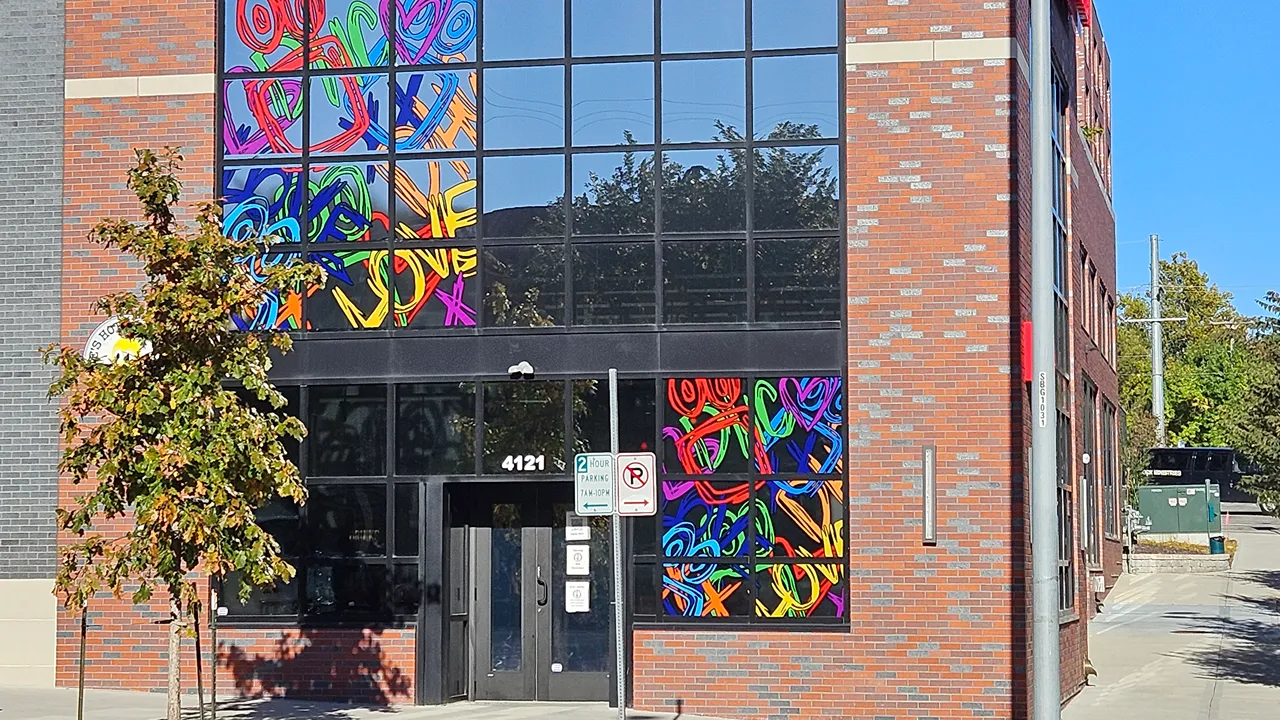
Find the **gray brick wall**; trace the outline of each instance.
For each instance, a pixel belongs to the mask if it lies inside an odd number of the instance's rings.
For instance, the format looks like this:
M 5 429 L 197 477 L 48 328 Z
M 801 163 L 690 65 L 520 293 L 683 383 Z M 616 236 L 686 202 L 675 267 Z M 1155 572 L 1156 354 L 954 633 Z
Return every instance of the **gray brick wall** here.
M 64 9 L 62 0 L 30 0 L 7 3 L 0 29 L 0 48 L 5 48 L 0 66 L 0 96 L 5 110 L 0 115 L 0 579 L 52 577 L 55 573 L 54 509 L 57 501 L 57 427 L 54 407 L 45 399 L 51 372 L 41 364 L 37 348 L 59 339 L 62 212 Z

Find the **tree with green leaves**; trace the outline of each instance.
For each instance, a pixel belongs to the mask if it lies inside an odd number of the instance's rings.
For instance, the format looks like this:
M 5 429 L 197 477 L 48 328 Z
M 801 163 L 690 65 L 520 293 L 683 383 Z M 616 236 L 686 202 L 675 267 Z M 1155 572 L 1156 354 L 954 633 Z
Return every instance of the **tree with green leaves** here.
M 1181 253 L 1161 263 L 1161 300 L 1163 317 L 1187 319 L 1163 323 L 1167 444 L 1197 446 L 1234 446 L 1236 439 L 1235 419 L 1244 402 L 1258 360 L 1248 329 L 1250 320 L 1234 308 L 1232 295 L 1215 286 L 1194 260 Z M 1156 444 L 1154 416 L 1151 407 L 1152 390 L 1150 325 L 1146 323 L 1121 323 L 1118 333 L 1120 397 L 1126 418 L 1126 442 L 1122 452 L 1131 485 L 1140 484 L 1149 449 Z M 1147 297 L 1136 294 L 1121 295 L 1118 305 L 1122 318 L 1149 318 L 1152 311 Z
M 1245 454 L 1251 465 L 1246 471 L 1252 473 L 1247 482 L 1248 489 L 1256 495 L 1261 506 L 1272 511 L 1280 507 L 1280 293 L 1271 290 L 1258 302 L 1264 313 L 1253 325 L 1252 346 L 1256 361 L 1251 368 L 1242 402 L 1232 419 L 1231 430 L 1236 448 Z
M 219 578 L 236 571 L 246 580 L 241 590 L 290 580 L 295 570 L 279 556 L 279 544 L 257 524 L 254 512 L 273 498 L 306 499 L 297 468 L 288 460 L 284 440 L 305 435 L 301 422 L 285 413 L 253 409 L 229 384 L 241 385 L 247 394 L 279 411 L 286 401 L 268 380 L 271 350 L 289 351 L 288 334 L 236 332 L 231 315 L 258 306 L 266 295 L 320 279 L 320 269 L 306 264 L 261 268 L 262 279 L 251 276 L 246 261 L 265 252 L 271 238 L 232 239 L 222 235 L 216 203 L 198 204 L 194 227 L 179 222 L 174 213 L 182 192 L 177 175 L 182 158 L 175 149 L 139 151 L 127 183 L 140 202 L 144 221 L 104 220 L 90 234 L 99 245 L 138 258 L 146 278 L 138 291 L 110 295 L 97 302 L 97 310 L 119 319 L 120 334 L 145 351 L 111 362 L 58 345 L 44 349 L 46 360 L 60 368 L 49 395 L 59 399 L 63 453 L 59 470 L 86 490 L 57 511 L 57 527 L 71 540 L 61 546 L 56 588 L 72 611 L 81 610 L 99 590 L 121 595 L 133 583 L 132 602 L 146 604 L 158 588 L 166 593 L 169 605 L 168 720 L 180 720 L 179 641 L 186 616 L 200 611 L 197 571 Z M 112 520 L 128 523 L 125 533 L 108 535 L 101 527 Z

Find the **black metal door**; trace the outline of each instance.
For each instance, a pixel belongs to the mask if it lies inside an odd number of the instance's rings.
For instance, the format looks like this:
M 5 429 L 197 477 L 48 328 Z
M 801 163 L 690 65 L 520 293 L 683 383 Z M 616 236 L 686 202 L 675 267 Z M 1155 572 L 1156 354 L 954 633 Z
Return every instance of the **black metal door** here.
M 572 516 L 572 487 L 562 483 L 541 483 L 527 486 L 499 485 L 483 487 L 475 508 L 473 531 L 474 587 L 471 624 L 474 641 L 473 700 L 501 700 L 602 701 L 608 699 L 611 595 L 608 571 L 608 522 L 587 523 Z M 571 546 L 576 560 L 573 568 L 568 567 Z

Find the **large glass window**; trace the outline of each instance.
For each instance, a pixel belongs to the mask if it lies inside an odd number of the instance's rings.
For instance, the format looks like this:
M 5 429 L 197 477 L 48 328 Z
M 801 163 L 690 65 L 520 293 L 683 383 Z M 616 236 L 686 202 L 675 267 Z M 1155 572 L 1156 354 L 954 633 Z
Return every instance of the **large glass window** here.
M 1120 502 L 1117 461 L 1118 427 L 1116 406 L 1104 399 L 1101 417 L 1101 456 L 1099 460 L 1102 478 L 1103 506 L 1103 529 L 1105 536 L 1114 539 L 1119 539 L 1121 531 L 1119 517 Z
M 483 470 L 487 475 L 508 473 L 537 475 L 562 474 L 565 468 L 566 446 L 566 397 L 564 381 L 525 381 L 485 383 L 484 388 L 483 429 Z
M 564 53 L 564 0 L 521 0 L 517 2 L 483 2 L 484 35 L 483 50 L 485 61 L 498 61 L 562 57 Z
M 572 5 L 572 55 L 578 57 L 647 54 L 653 52 L 654 0 L 610 0 L 604 3 L 593 0 L 573 0 Z
M 744 0 L 661 0 L 662 32 L 662 53 L 687 53 L 743 50 L 745 38 L 745 8 L 747 4 Z
M 653 325 L 656 321 L 655 263 L 653 246 L 648 243 L 594 243 L 577 245 L 573 249 L 573 321 L 575 325 L 588 326 Z
M 655 126 L 654 117 L 654 72 L 652 63 L 636 62 L 575 65 L 572 69 L 572 145 L 577 146 L 606 145 L 621 145 L 653 142 Z
M 664 143 L 704 142 L 729 140 L 740 136 L 746 129 L 746 64 L 744 59 L 675 60 L 662 62 L 662 138 Z
M 838 0 L 753 0 L 753 47 L 758 50 L 769 49 L 835 46 L 841 34 Z
M 565 71 L 561 66 L 540 67 L 496 68 L 484 72 L 484 144 L 489 149 L 551 147 L 563 146 L 565 121 L 564 98 Z
M 386 387 L 379 385 L 331 386 L 310 388 L 307 426 L 310 434 L 305 446 L 309 449 L 309 474 L 315 476 L 352 477 L 385 475 L 386 468 Z
M 747 321 L 747 300 L 745 243 L 738 241 L 682 241 L 664 243 L 663 252 L 664 276 L 664 319 L 667 324 L 688 323 L 738 323 Z
M 800 56 L 767 57 L 755 58 L 753 67 L 754 87 L 753 116 L 756 139 L 782 139 L 801 132 L 808 137 L 836 137 L 839 131 L 838 118 L 840 83 L 840 67 L 836 55 L 804 55 Z
M 251 269 L 278 263 L 316 262 L 328 271 L 324 284 L 280 290 L 234 319 L 241 329 L 336 333 L 459 334 L 623 324 L 657 326 L 726 322 L 839 322 L 844 307 L 822 301 L 810 306 L 755 298 L 777 290 L 755 285 L 755 278 L 776 282 L 756 241 L 815 236 L 834 241 L 841 237 L 841 9 L 837 0 L 477 0 L 441 5 L 427 2 L 372 14 L 356 0 L 331 0 L 308 15 L 308 0 L 292 10 L 227 1 L 219 34 L 219 86 L 224 108 L 217 121 L 218 192 L 225 198 L 224 232 L 240 237 L 273 234 L 290 248 L 243 261 Z M 663 259 L 663 247 L 677 235 L 708 242 L 744 241 L 743 285 L 707 289 L 734 294 L 732 312 L 661 312 L 689 302 L 690 285 L 679 249 L 674 264 Z M 625 255 L 632 271 L 615 278 L 583 275 L 591 263 Z M 845 284 L 837 266 L 810 275 L 815 295 L 826 298 Z M 576 249 L 569 241 L 618 238 L 636 242 L 599 249 Z M 520 238 L 532 243 L 508 250 Z
M 396 389 L 396 473 L 401 476 L 474 474 L 474 435 L 468 435 L 469 423 L 475 412 L 475 387 L 472 382 L 403 385 Z
M 769 624 L 847 622 L 847 581 L 844 393 L 842 377 L 819 376 L 622 378 L 618 390 L 620 451 L 658 454 L 661 510 L 657 516 L 632 521 L 640 622 L 757 622 Z M 608 451 L 610 398 L 604 377 L 578 379 L 285 388 L 309 413 L 356 427 L 395 462 L 367 475 L 314 473 L 316 445 L 336 437 L 345 457 L 347 446 L 339 434 L 310 435 L 302 468 L 310 497 L 301 510 L 288 500 L 274 500 L 258 511 L 258 521 L 280 541 L 282 555 L 299 570 L 293 582 L 253 591 L 247 604 L 238 601 L 239 577 L 226 579 L 223 603 L 236 619 L 364 621 L 412 617 L 423 599 L 418 557 L 438 529 L 423 525 L 423 483 L 456 481 L 473 472 L 516 479 L 563 478 L 572 453 Z
M 1087 377 L 1082 377 L 1083 390 L 1080 417 L 1083 474 L 1081 532 L 1081 540 L 1091 567 L 1100 567 L 1102 560 L 1100 539 L 1098 529 L 1098 497 L 1100 493 L 1098 466 L 1101 460 L 1098 448 L 1097 416 L 1098 410 L 1098 391 L 1096 385 Z M 1086 463 L 1084 456 L 1088 458 Z

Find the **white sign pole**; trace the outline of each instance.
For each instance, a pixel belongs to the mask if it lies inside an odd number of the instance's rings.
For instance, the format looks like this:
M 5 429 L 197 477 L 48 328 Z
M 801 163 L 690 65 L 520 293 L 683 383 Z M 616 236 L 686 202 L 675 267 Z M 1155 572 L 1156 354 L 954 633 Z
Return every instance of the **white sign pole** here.
M 626 671 L 624 633 L 625 618 L 624 611 L 623 562 L 621 525 L 622 519 L 618 512 L 618 505 L 615 500 L 612 521 L 615 644 L 615 668 L 618 716 L 620 720 L 626 720 Z M 610 431 L 610 451 L 615 460 L 619 452 L 618 381 L 616 368 L 609 368 L 609 383 Z

